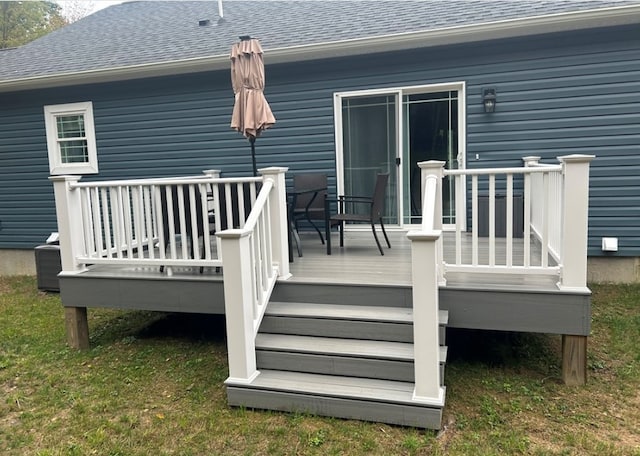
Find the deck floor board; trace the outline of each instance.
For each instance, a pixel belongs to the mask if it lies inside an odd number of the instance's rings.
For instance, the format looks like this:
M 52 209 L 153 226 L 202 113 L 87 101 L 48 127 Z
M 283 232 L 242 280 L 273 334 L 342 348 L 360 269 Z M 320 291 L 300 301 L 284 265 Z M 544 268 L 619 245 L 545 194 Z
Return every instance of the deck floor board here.
M 383 247 L 385 255 L 380 255 L 370 231 L 345 232 L 345 247 L 339 247 L 337 233 L 332 236 L 332 255 L 326 255 L 326 248 L 315 233 L 304 233 L 300 235 L 303 252 L 303 257 L 294 256 L 294 262 L 289 265 L 292 275 L 291 282 L 396 285 L 411 286 L 411 244 L 404 231 L 392 231 L 388 233 L 391 241 L 392 248 Z M 476 287 L 480 289 L 487 289 L 522 287 L 547 291 L 557 291 L 557 276 L 523 273 L 512 274 L 455 272 L 449 271 L 447 275 L 447 287 Z M 455 235 L 451 232 L 444 232 L 444 248 L 445 262 L 455 263 Z M 524 244 L 522 239 L 514 239 L 513 252 L 513 263 L 517 265 L 523 262 Z M 496 264 L 504 264 L 506 248 L 504 239 L 496 238 Z M 488 238 L 479 238 L 479 260 L 480 264 L 488 262 Z M 539 265 L 541 254 L 539 244 L 531 242 L 532 265 Z M 471 252 L 471 237 L 463 234 L 462 239 L 463 251 Z

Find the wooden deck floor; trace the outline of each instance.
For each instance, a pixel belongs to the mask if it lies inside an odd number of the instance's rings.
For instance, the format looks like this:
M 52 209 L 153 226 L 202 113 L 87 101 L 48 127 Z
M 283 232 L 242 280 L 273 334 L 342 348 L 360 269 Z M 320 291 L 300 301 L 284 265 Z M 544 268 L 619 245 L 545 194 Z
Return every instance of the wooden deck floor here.
M 411 246 L 405 231 L 389 231 L 391 249 L 384 247 L 385 256 L 380 255 L 370 231 L 346 232 L 345 246 L 340 249 L 337 233 L 332 236 L 332 256 L 326 255 L 326 247 L 322 245 L 316 233 L 304 233 L 300 234 L 303 254 L 300 258 L 294 253 L 294 261 L 290 266 L 292 277 L 289 281 L 304 283 L 328 283 L 390 285 L 410 286 L 411 282 Z M 515 287 L 548 291 L 557 291 L 557 277 L 546 275 L 524 274 L 480 274 L 447 272 L 447 287 L 459 286 L 498 289 L 511 289 Z M 451 263 L 455 262 L 454 233 L 444 232 L 444 253 L 446 262 Z M 514 244 L 514 264 L 521 263 L 524 249 L 522 240 L 515 239 Z M 504 239 L 496 239 L 496 264 L 504 263 Z M 481 238 L 479 248 L 480 261 L 486 261 L 488 253 L 488 238 Z M 531 248 L 533 265 L 540 265 L 540 247 L 532 243 Z M 471 252 L 471 238 L 463 235 L 463 250 Z

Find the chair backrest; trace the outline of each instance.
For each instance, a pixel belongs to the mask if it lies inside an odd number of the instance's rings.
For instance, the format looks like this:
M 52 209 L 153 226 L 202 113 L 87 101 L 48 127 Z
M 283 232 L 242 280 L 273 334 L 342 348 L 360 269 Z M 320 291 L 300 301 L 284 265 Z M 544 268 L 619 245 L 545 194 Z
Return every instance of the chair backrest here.
M 188 185 L 171 185 L 171 191 L 173 220 L 169 222 L 168 213 L 168 205 L 166 192 L 164 188 L 161 189 L 161 199 L 163 223 L 163 233 L 166 240 L 169 235 L 169 223 L 173 223 L 174 233 L 191 236 L 192 232 L 192 228 L 191 205 Z M 194 189 L 194 202 L 196 213 L 196 229 L 199 236 L 203 236 L 204 228 L 202 217 L 202 209 L 203 207 L 200 192 L 196 185 Z M 178 187 L 182 187 L 183 193 L 183 202 L 186 233 L 181 233 L 179 206 L 179 200 Z
M 387 182 L 388 184 L 389 173 L 382 174 L 378 174 L 377 176 L 372 199 L 372 209 L 371 218 L 379 218 L 383 216 L 384 210 L 385 197 Z
M 250 183 L 242 183 L 243 188 L 244 220 L 240 221 L 239 200 L 239 194 L 237 185 L 231 185 L 229 194 L 227 194 L 225 186 L 221 184 L 218 188 L 220 214 L 219 214 L 221 230 L 236 228 L 243 226 L 250 213 L 252 208 L 252 204 L 250 196 Z M 228 214 L 226 208 L 226 203 L 227 197 L 231 199 L 232 214 Z M 256 192 L 259 193 L 261 187 L 261 183 L 256 183 Z
M 294 190 L 302 190 L 319 188 L 323 188 L 323 191 L 318 192 L 309 209 L 309 214 L 311 218 L 324 220 L 324 203 L 327 192 L 327 175 L 320 173 L 311 173 L 307 174 L 296 174 L 293 178 L 293 184 Z M 296 200 L 296 209 L 305 209 L 314 195 L 313 193 L 299 195 Z

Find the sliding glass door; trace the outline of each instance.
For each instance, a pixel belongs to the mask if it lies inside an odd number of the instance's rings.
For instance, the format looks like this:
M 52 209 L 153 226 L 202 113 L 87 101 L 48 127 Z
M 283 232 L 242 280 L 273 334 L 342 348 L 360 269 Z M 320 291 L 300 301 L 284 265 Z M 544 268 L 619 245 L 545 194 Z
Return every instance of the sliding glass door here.
M 390 177 L 386 195 L 384 221 L 394 225 L 398 223 L 397 180 L 396 159 L 398 155 L 398 146 L 397 135 L 398 127 L 397 106 L 398 96 L 394 94 L 344 98 L 342 102 L 342 158 L 343 194 L 363 196 L 372 195 L 377 173 L 389 173 Z M 361 205 L 361 211 L 367 208 Z
M 445 169 L 456 169 L 462 166 L 463 161 L 458 142 L 458 91 L 444 91 L 403 95 L 404 136 L 403 147 L 403 224 L 420 224 L 421 218 L 420 170 L 417 163 L 428 160 L 436 160 L 445 162 Z M 443 181 L 443 224 L 455 224 L 455 196 L 453 179 L 445 177 Z
M 418 224 L 421 220 L 420 170 L 416 163 L 428 160 L 444 161 L 447 169 L 464 168 L 464 108 L 461 104 L 465 87 L 463 83 L 413 87 L 386 90 L 376 90 L 336 94 L 335 112 L 336 120 L 338 192 L 342 194 L 371 195 L 376 173 L 390 173 L 390 178 L 387 193 L 385 220 L 388 225 L 406 226 Z M 453 181 L 446 178 L 443 182 L 443 223 L 448 226 L 455 223 L 455 195 Z

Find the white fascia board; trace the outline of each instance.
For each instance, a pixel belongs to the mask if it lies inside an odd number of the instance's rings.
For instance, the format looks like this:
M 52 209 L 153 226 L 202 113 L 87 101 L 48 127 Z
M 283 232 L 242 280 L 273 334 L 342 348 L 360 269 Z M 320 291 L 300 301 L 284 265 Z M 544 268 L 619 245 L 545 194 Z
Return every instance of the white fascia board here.
M 425 31 L 401 33 L 383 36 L 271 49 L 266 50 L 266 64 L 275 64 L 379 53 L 485 41 L 489 40 L 511 38 L 612 26 L 632 25 L 640 23 L 640 5 L 634 5 L 567 13 L 563 13 L 520 19 L 499 21 L 475 25 L 452 27 Z M 229 55 L 225 54 L 178 60 L 87 71 L 9 80 L 0 82 L 0 92 L 117 81 L 220 70 L 230 68 Z

